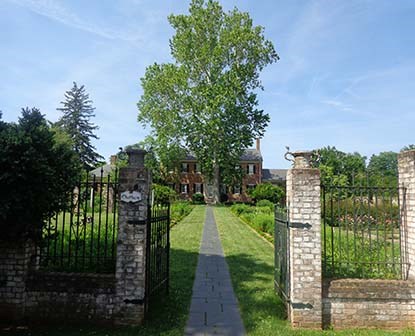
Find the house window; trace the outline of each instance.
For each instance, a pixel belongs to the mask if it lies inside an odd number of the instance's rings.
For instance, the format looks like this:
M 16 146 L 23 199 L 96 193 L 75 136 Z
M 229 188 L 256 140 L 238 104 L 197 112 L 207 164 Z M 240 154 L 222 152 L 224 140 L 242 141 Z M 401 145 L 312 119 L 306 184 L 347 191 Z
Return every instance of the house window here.
M 201 173 L 201 168 L 199 163 L 196 163 L 195 166 L 195 173 Z
M 203 184 L 201 183 L 195 183 L 194 188 L 194 192 L 197 193 L 203 193 Z
M 181 166 L 181 172 L 189 172 L 189 164 L 187 163 L 182 163 Z
M 247 167 L 247 174 L 252 175 L 256 173 L 256 168 L 255 164 L 248 164 Z
M 234 186 L 233 189 L 233 194 L 240 194 L 241 190 L 241 188 L 238 184 L 238 186 Z
M 180 189 L 181 193 L 188 194 L 189 190 L 189 185 L 187 184 L 181 184 L 180 187 L 181 185 Z

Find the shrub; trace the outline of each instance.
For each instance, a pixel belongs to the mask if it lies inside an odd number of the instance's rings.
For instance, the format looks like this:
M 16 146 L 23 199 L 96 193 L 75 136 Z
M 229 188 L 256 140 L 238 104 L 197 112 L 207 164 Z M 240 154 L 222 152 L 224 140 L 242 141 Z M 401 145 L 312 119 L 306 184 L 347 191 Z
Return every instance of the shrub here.
M 195 204 L 203 204 L 205 203 L 204 196 L 202 193 L 196 193 L 194 194 L 193 194 L 192 198 L 192 202 Z
M 251 197 L 252 197 L 257 201 L 263 200 L 267 200 L 271 202 L 272 203 L 276 203 L 280 202 L 284 195 L 284 191 L 281 187 L 275 186 L 269 183 L 264 183 L 262 184 L 258 184 L 250 193 Z
M 22 110 L 22 116 L 17 123 L 7 123 L 0 121 L 0 226 L 1 233 L 0 239 L 11 240 L 30 238 L 36 240 L 40 238 L 44 221 L 51 217 L 56 213 L 65 209 L 69 204 L 68 197 L 77 180 L 79 169 L 75 154 L 68 143 L 59 140 L 38 109 L 34 108 L 27 108 Z
M 245 204 L 239 203 L 240 204 L 235 204 L 231 206 L 231 211 L 237 215 L 238 216 L 239 216 L 243 213 L 252 213 L 256 210 L 254 208 L 250 206 Z
M 163 204 L 170 203 L 174 201 L 176 197 L 176 195 L 175 191 L 170 188 L 171 187 L 155 184 L 153 184 L 154 199 L 154 203 L 157 204 Z
M 256 229 L 269 234 L 273 234 L 274 228 L 274 220 L 273 216 L 268 214 L 259 213 L 254 216 L 253 218 L 253 222 L 252 223 Z
M 185 217 L 192 211 L 193 207 L 189 202 L 185 201 L 181 201 L 179 202 L 174 202 L 171 206 L 171 225 L 173 225 L 179 222 Z
M 274 209 L 274 204 L 270 201 L 266 199 L 265 199 L 258 201 L 256 204 L 257 207 L 268 207 L 272 212 Z

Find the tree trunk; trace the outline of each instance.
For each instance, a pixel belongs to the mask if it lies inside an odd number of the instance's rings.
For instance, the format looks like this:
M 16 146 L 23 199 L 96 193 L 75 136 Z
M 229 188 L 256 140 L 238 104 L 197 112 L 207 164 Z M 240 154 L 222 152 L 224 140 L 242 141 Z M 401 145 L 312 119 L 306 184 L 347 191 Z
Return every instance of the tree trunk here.
M 213 203 L 215 204 L 219 204 L 220 202 L 220 170 L 218 165 L 215 165 L 214 169 L 213 186 Z

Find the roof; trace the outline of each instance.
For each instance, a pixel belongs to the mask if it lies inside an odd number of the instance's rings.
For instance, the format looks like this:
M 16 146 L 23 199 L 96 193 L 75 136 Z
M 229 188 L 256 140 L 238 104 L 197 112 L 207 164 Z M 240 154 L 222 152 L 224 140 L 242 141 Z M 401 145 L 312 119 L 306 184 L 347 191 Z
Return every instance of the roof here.
M 262 161 L 262 155 L 260 151 L 256 149 L 246 149 L 244 153 L 241 156 L 241 161 Z
M 101 167 L 96 168 L 90 171 L 89 174 L 91 176 L 95 175 L 98 179 L 99 178 L 101 177 L 101 170 L 102 172 L 102 177 L 107 177 L 115 168 L 115 165 L 110 164 L 106 164 Z
M 263 169 L 262 170 L 262 180 L 263 182 L 280 181 L 285 181 L 286 179 L 287 171 L 289 170 L 285 169 L 269 169 L 265 168 Z
M 246 149 L 244 153 L 241 156 L 240 160 L 243 161 L 262 161 L 262 156 L 260 151 L 256 149 Z M 194 154 L 191 153 L 187 153 L 186 156 L 183 161 L 195 161 L 197 160 Z

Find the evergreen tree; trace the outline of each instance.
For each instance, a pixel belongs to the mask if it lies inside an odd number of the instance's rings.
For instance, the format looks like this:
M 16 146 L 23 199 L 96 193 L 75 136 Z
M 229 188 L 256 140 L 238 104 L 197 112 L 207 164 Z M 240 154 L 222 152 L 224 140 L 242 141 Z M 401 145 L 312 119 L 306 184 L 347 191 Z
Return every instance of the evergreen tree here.
M 65 101 L 60 103 L 64 106 L 56 109 L 64 114 L 56 124 L 63 129 L 69 136 L 72 142 L 73 148 L 79 157 L 79 159 L 85 169 L 92 169 L 103 157 L 96 152 L 96 148 L 91 143 L 91 139 L 98 139 L 98 136 L 93 132 L 99 128 L 91 122 L 90 118 L 95 116 L 94 112 L 95 108 L 91 106 L 93 101 L 89 99 L 89 95 L 85 91 L 84 85 L 78 87 L 75 81 L 72 88 L 65 93 Z

